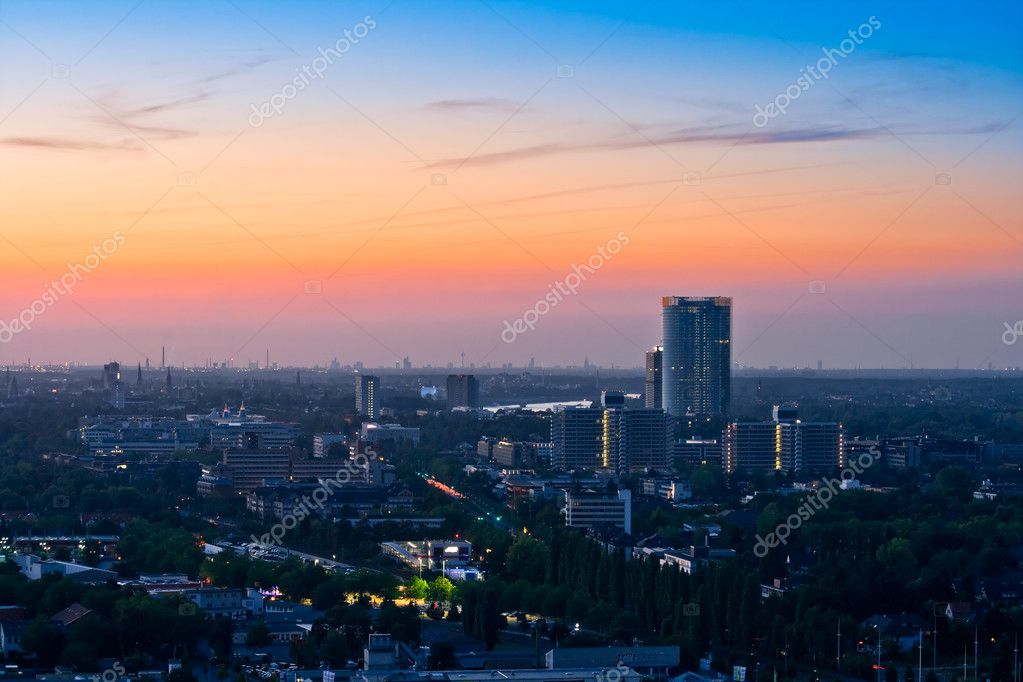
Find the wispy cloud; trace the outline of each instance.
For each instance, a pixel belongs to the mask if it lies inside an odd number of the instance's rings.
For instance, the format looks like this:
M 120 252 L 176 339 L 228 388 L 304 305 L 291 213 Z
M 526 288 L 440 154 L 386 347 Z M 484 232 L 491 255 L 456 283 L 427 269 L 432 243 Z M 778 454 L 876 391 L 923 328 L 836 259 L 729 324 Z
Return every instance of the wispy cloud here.
M 687 143 L 716 143 L 736 145 L 780 144 L 801 142 L 850 140 L 881 136 L 886 132 L 879 128 L 850 129 L 842 128 L 809 128 L 767 132 L 741 133 L 733 128 L 724 126 L 684 128 L 658 134 L 647 134 L 639 138 L 615 139 L 587 142 L 554 142 L 471 156 L 444 159 L 434 163 L 430 167 L 444 167 L 466 165 L 484 166 L 549 156 L 559 154 L 593 151 L 622 151 L 654 147 L 662 147 Z
M 197 82 L 200 84 L 207 84 L 231 78 L 259 68 L 268 63 L 281 59 L 281 57 L 277 57 L 266 55 L 260 55 L 237 66 L 200 78 Z
M 124 109 L 120 114 L 122 118 L 131 118 L 171 111 L 192 104 L 202 102 L 210 98 L 211 93 L 206 91 L 166 101 L 137 107 Z
M 89 117 L 92 122 L 118 130 L 129 129 L 135 133 L 152 139 L 169 140 L 196 136 L 200 133 L 196 130 L 153 122 L 153 118 L 166 114 L 173 114 L 210 99 L 214 93 L 210 91 L 202 91 L 172 99 L 140 104 L 131 104 L 126 102 L 116 92 L 108 92 L 95 100 L 101 110 Z
M 493 111 L 510 112 L 517 110 L 518 105 L 510 100 L 498 98 L 485 97 L 483 98 L 462 98 L 438 100 L 430 102 L 425 106 L 426 109 L 436 111 L 455 112 L 489 110 Z
M 108 143 L 91 140 L 38 136 L 17 136 L 13 137 L 0 138 L 0 144 L 7 146 L 42 149 L 77 151 L 119 151 L 138 152 L 142 150 L 142 145 L 133 140 L 125 140 L 113 143 Z
M 175 125 L 174 115 L 184 112 L 190 108 L 207 102 L 219 93 L 210 84 L 244 74 L 278 58 L 265 55 L 259 55 L 237 65 L 192 81 L 178 89 L 187 93 L 174 97 L 149 101 L 134 101 L 118 88 L 112 88 L 96 96 L 82 92 L 95 105 L 85 117 L 88 122 L 119 133 L 131 132 L 134 136 L 113 135 L 99 133 L 91 140 L 83 136 L 65 137 L 49 134 L 12 136 L 0 139 L 0 145 L 43 150 L 124 152 L 139 153 L 147 146 L 139 140 L 174 140 L 198 136 L 201 131 L 182 125 Z

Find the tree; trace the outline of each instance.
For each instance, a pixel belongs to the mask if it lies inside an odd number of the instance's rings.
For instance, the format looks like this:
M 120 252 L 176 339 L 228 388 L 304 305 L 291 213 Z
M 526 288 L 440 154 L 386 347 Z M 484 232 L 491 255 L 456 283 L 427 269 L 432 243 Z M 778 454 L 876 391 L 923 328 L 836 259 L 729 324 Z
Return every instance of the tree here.
M 617 614 L 611 624 L 613 638 L 627 642 L 631 641 L 640 631 L 638 620 L 634 615 L 626 611 Z
M 454 585 L 451 580 L 443 576 L 439 576 L 430 583 L 430 598 L 434 600 L 447 602 L 450 601 L 452 593 L 454 589 Z
M 430 585 L 423 579 L 417 576 L 412 576 L 406 583 L 405 590 L 405 594 L 408 598 L 415 599 L 426 599 L 430 592 Z
M 96 667 L 98 662 L 98 657 L 94 649 L 88 644 L 84 642 L 71 642 L 65 647 L 60 660 L 62 665 L 74 666 L 80 669 L 91 669 Z
M 557 644 L 565 640 L 569 636 L 570 632 L 567 626 L 562 621 L 558 620 L 551 624 L 549 636 L 551 640 Z
M 584 620 L 588 611 L 592 604 L 592 599 L 584 591 L 580 590 L 575 592 L 569 600 L 566 609 L 566 617 L 573 622 L 579 622 Z
M 701 498 L 706 498 L 720 494 L 724 487 L 724 477 L 722 472 L 720 466 L 702 465 L 692 473 L 691 480 L 694 496 Z
M 507 553 L 506 562 L 506 575 L 523 578 L 533 585 L 543 582 L 544 576 L 550 553 L 546 544 L 523 535 L 518 537 Z
M 26 628 L 22 636 L 22 649 L 26 654 L 36 656 L 40 664 L 49 666 L 56 662 L 56 658 L 62 650 L 62 637 L 56 627 L 47 621 L 44 617 L 40 616 L 30 623 Z
M 315 588 L 312 593 L 312 597 L 313 606 L 318 609 L 325 610 L 337 605 L 345 602 L 346 585 L 343 577 L 339 576 L 335 576 Z
M 960 467 L 948 467 L 939 471 L 935 478 L 934 486 L 939 493 L 963 501 L 969 500 L 977 482 L 976 475 Z
M 213 618 L 206 621 L 207 640 L 218 658 L 226 660 L 230 660 L 233 640 L 233 620 L 224 618 Z
M 463 634 L 472 637 L 477 635 L 475 627 L 477 621 L 476 612 L 480 607 L 479 596 L 479 590 L 474 586 L 469 589 L 465 590 L 462 598 L 463 602 L 462 607 Z
M 496 645 L 498 637 L 498 633 L 501 626 L 502 617 L 498 609 L 498 594 L 496 588 L 490 588 L 485 591 L 483 598 L 482 613 L 482 637 L 488 651 L 493 649 Z
M 430 665 L 432 669 L 439 670 L 449 670 L 455 668 L 457 664 L 455 656 L 455 648 L 452 642 L 448 641 L 440 641 L 432 644 L 430 651 Z
M 398 607 L 392 600 L 387 600 L 382 604 L 379 615 L 376 620 L 375 627 L 378 631 L 390 633 L 394 639 L 418 644 L 420 638 L 421 626 L 420 612 L 416 606 Z
M 327 661 L 331 666 L 337 667 L 341 667 L 345 665 L 349 657 L 349 651 L 346 637 L 343 632 L 337 631 L 331 631 L 326 636 L 320 648 L 320 652 L 323 659 Z
M 892 574 L 902 576 L 914 570 L 917 565 L 917 561 L 912 551 L 910 543 L 906 538 L 896 538 L 878 548 L 877 557 L 878 562 L 887 568 Z
M 251 626 L 246 633 L 245 642 L 248 647 L 266 646 L 272 642 L 269 628 L 265 622 L 261 620 Z

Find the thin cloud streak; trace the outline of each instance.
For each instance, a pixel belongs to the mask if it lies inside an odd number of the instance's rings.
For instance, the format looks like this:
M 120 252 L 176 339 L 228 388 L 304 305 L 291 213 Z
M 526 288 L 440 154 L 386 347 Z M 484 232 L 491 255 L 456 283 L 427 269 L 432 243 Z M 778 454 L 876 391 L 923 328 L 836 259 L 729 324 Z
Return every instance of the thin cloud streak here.
M 852 129 L 830 128 L 816 128 L 796 129 L 774 132 L 748 133 L 724 132 L 725 126 L 681 129 L 670 133 L 634 139 L 578 143 L 547 143 L 498 152 L 479 154 L 469 157 L 458 157 L 445 159 L 430 165 L 431 169 L 462 165 L 485 166 L 544 157 L 559 154 L 592 151 L 622 151 L 689 143 L 718 143 L 736 145 L 760 145 L 805 142 L 828 142 L 863 139 L 883 136 L 886 132 L 878 128 Z
M 37 149 L 43 149 L 63 151 L 114 151 L 138 153 L 143 150 L 142 145 L 131 140 L 124 140 L 114 143 L 107 143 L 90 140 L 85 140 L 68 138 L 48 137 L 15 136 L 0 139 L 0 144 L 7 146 Z
M 682 144 L 718 143 L 736 146 L 745 146 L 824 142 L 840 142 L 882 138 L 891 133 L 880 127 L 858 128 L 814 127 L 752 133 L 735 131 L 734 125 L 684 128 L 660 135 L 650 135 L 628 139 L 573 143 L 559 142 L 540 144 L 465 157 L 452 157 L 431 164 L 429 168 L 442 168 L 462 165 L 485 166 L 541 158 L 553 155 L 595 151 L 622 151 Z M 995 122 L 972 127 L 944 130 L 926 130 L 906 131 L 903 135 L 921 135 L 938 136 L 988 134 L 1001 129 L 1005 124 Z
M 500 98 L 484 97 L 482 98 L 458 98 L 433 101 L 426 104 L 424 108 L 428 110 L 448 112 L 456 112 L 487 110 L 509 112 L 516 110 L 517 106 L 515 102 Z

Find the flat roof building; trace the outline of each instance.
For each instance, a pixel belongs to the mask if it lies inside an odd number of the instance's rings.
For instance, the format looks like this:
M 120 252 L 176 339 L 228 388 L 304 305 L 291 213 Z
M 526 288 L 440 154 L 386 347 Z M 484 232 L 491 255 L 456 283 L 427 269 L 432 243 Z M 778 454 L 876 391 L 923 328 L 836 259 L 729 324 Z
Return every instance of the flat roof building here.
M 723 465 L 726 472 L 730 474 L 741 469 L 757 471 L 771 470 L 786 471 L 826 471 L 845 465 L 845 443 L 844 430 L 841 424 L 832 422 L 802 422 L 795 407 L 775 407 L 773 411 L 774 420 L 761 422 L 733 422 L 726 425 L 723 436 Z
M 480 392 L 478 379 L 473 375 L 459 374 L 447 375 L 446 385 L 447 393 L 447 405 L 449 409 L 458 408 L 480 408 Z
M 601 493 L 590 491 L 578 493 L 567 491 L 562 512 L 565 518 L 565 523 L 568 527 L 584 529 L 600 529 L 610 527 L 618 528 L 627 534 L 631 534 L 632 522 L 631 491 L 622 488 L 617 494 Z
M 553 467 L 561 470 L 607 468 L 619 473 L 649 468 L 666 468 L 670 461 L 670 445 L 671 433 L 669 417 L 662 409 L 624 408 L 624 395 L 607 391 L 602 398 L 603 407 L 572 407 L 559 410 L 552 418 Z

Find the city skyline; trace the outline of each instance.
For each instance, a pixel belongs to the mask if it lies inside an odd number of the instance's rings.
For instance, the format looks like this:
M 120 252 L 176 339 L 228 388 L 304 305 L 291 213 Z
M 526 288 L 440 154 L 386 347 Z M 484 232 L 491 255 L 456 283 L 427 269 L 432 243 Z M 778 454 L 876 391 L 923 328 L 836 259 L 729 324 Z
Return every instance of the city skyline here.
M 310 365 L 334 358 L 388 367 L 408 356 L 421 364 L 483 365 L 572 364 L 587 356 L 604 365 L 642 366 L 644 352 L 659 341 L 658 301 L 663 295 L 726 295 L 734 299 L 733 365 L 974 368 L 1019 366 L 1019 345 L 1002 342 L 1020 319 L 1023 208 L 1019 204 L 1023 54 L 1019 6 L 995 1 L 964 13 L 915 2 L 814 11 L 810 4 L 779 8 L 755 2 L 708 7 L 603 3 L 453 3 L 453 15 L 399 1 L 340 7 L 301 2 L 284 9 L 261 1 L 175 11 L 157 2 L 114 2 L 86 10 L 49 3 L 4 4 L 0 58 L 11 65 L 0 100 L 5 288 L 0 294 L 0 319 L 7 324 L 37 303 L 30 328 L 0 344 L 0 363 L 123 360 L 128 367 L 165 347 L 174 364 L 262 361 L 266 347 L 283 366 Z M 510 344 L 501 331 L 532 316 Z
M 504 682 L 1023 681 L 1023 201 L 1023 1 L 891 0 L 863 3 L 751 0 L 346 0 L 0 0 L 0 596 L 0 654 L 11 682 Z

